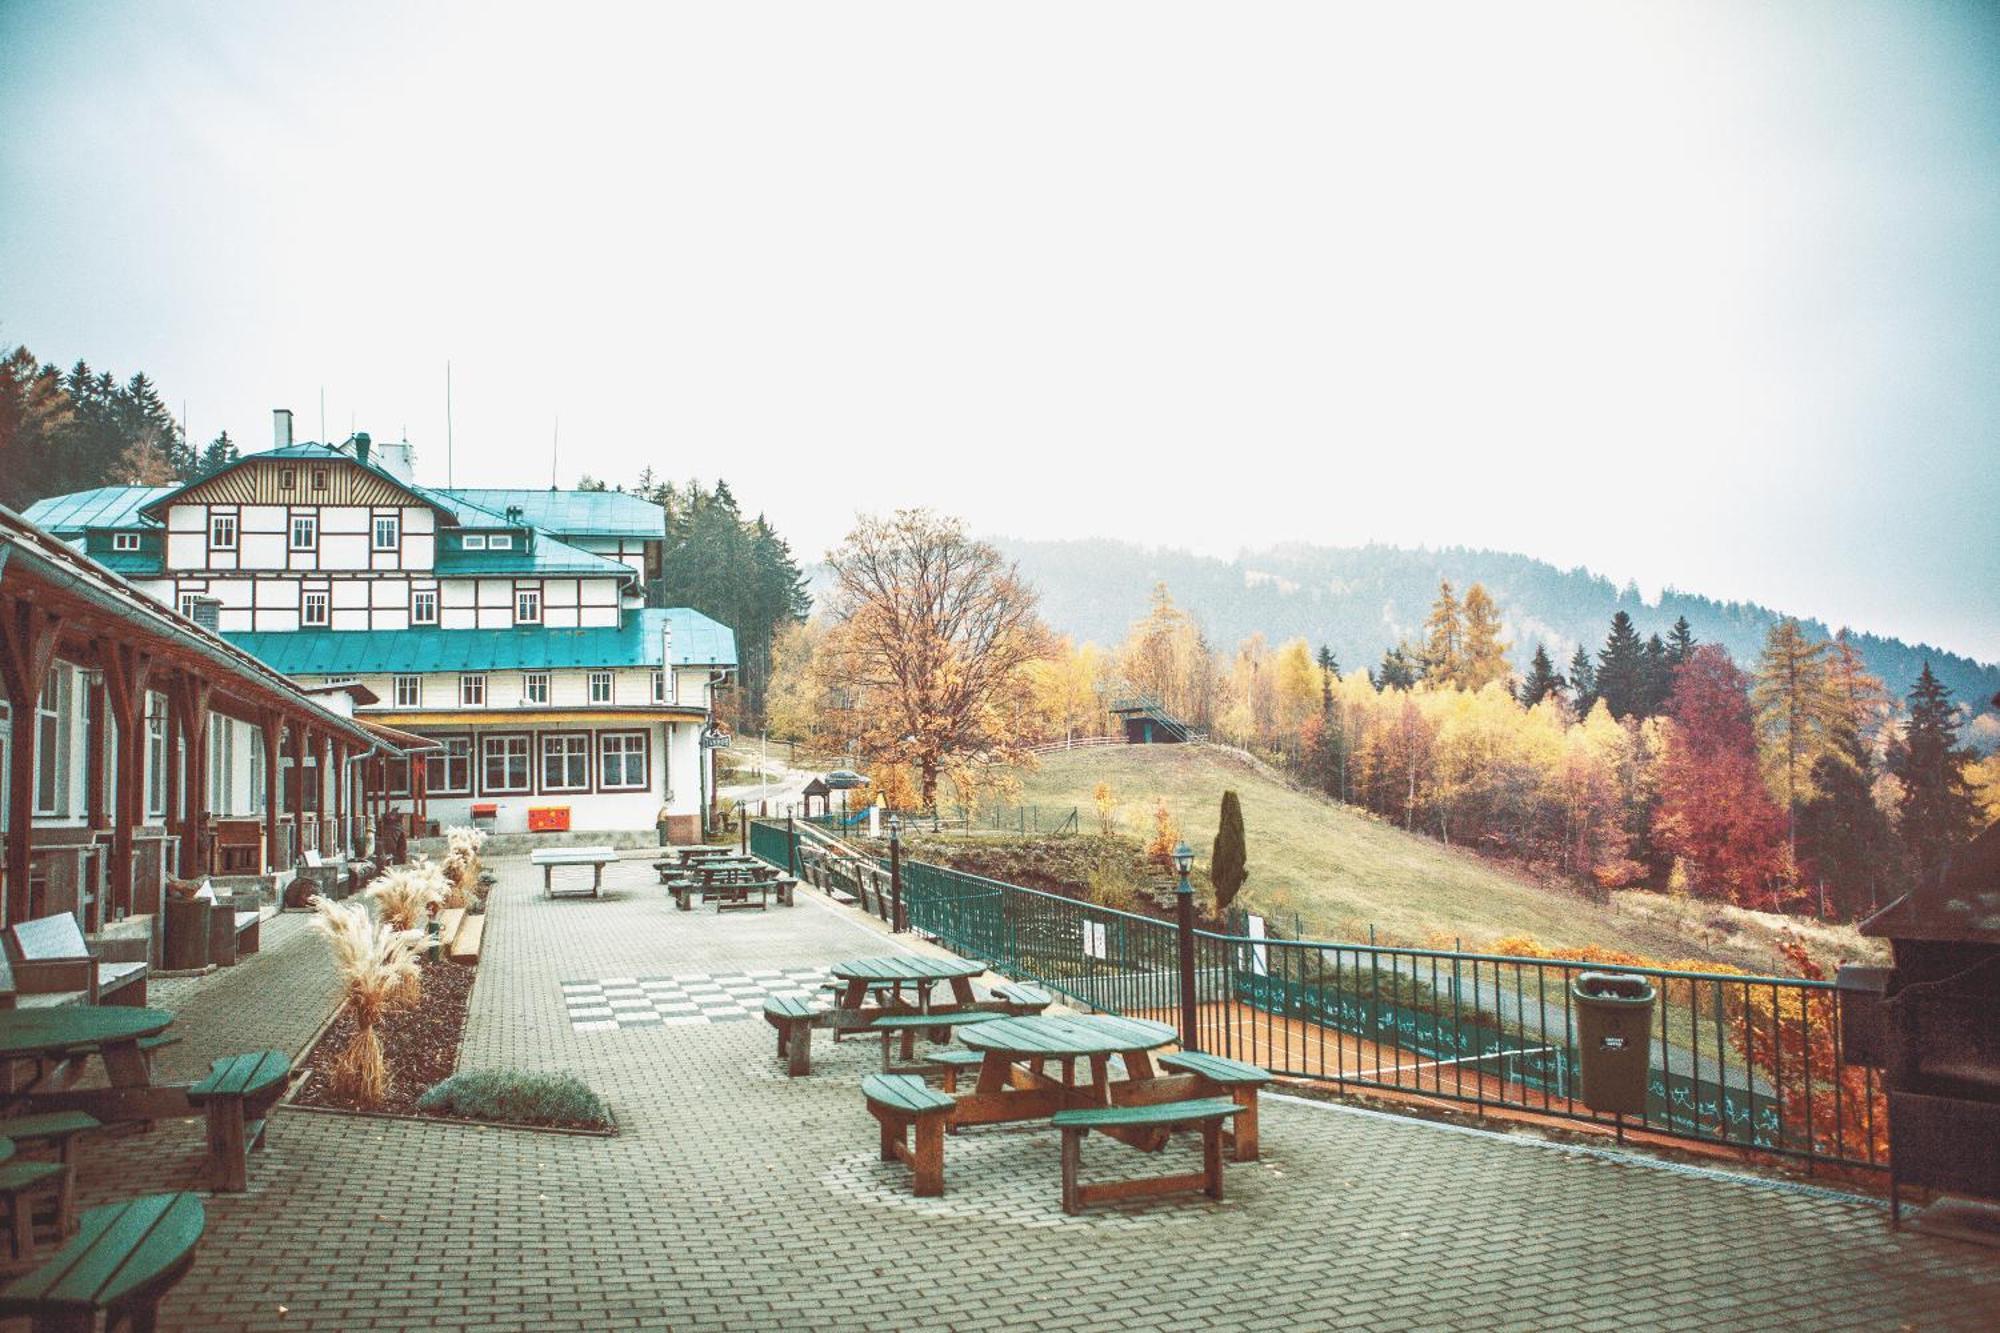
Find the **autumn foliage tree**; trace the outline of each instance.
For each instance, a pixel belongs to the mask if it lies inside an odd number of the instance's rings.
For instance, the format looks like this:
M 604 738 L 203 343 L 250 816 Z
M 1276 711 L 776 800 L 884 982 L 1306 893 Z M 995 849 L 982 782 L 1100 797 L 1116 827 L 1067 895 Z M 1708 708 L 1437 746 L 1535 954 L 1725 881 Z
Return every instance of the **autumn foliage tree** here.
M 970 538 L 961 521 L 916 508 L 885 517 L 864 517 L 827 559 L 834 578 L 825 642 L 815 657 L 825 678 L 847 691 L 847 720 L 859 752 L 869 760 L 907 764 L 916 775 L 919 800 L 934 809 L 940 779 L 949 775 L 962 787 L 976 780 L 978 769 L 1022 761 L 1029 733 L 1020 720 L 1033 707 L 1029 667 L 1049 654 L 1050 638 L 1037 616 L 1035 594 L 991 545 Z
M 1677 672 L 1669 706 L 1672 722 L 1661 779 L 1661 802 L 1652 833 L 1660 848 L 1683 863 L 1692 892 L 1758 908 L 1776 908 L 1785 895 L 1781 816 L 1766 787 L 1760 770 L 1746 677 L 1719 645 L 1702 645 Z

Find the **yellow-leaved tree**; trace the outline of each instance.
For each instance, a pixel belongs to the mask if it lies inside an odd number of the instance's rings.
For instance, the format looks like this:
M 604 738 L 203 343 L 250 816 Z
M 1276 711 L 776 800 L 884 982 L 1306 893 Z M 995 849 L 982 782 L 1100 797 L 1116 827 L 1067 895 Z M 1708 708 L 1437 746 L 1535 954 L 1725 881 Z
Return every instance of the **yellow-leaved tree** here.
M 817 673 L 829 689 L 840 693 L 840 725 L 853 737 L 854 747 L 869 763 L 903 763 L 913 769 L 922 806 L 935 809 L 940 781 L 951 776 L 961 787 L 978 785 L 977 769 L 1022 762 L 1032 738 L 1033 689 L 1028 667 L 1048 655 L 1051 638 L 1037 617 L 1035 593 L 992 545 L 970 538 L 962 521 L 914 508 L 887 517 L 865 516 L 827 559 L 834 578 L 825 641 L 815 656 Z

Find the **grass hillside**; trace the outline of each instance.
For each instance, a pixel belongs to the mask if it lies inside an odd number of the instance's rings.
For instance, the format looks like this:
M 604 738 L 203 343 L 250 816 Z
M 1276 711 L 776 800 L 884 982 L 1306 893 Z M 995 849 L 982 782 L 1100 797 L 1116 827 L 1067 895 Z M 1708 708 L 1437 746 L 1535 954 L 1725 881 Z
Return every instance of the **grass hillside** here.
M 1218 749 L 1204 746 L 1112 746 L 1045 756 L 1036 770 L 1022 772 L 1023 801 L 1045 806 L 1075 806 L 1086 829 L 1095 827 L 1094 788 L 1108 782 L 1117 800 L 1117 831 L 1143 840 L 1150 832 L 1154 802 L 1162 798 L 1205 864 L 1216 831 L 1221 792 L 1233 788 L 1242 800 L 1251 872 L 1239 903 L 1288 926 L 1295 912 L 1309 935 L 1363 941 L 1372 923 L 1387 941 L 1437 946 L 1462 938 L 1467 949 L 1479 949 L 1504 936 L 1525 934 L 1551 945 L 1595 945 L 1663 959 L 1700 958 L 1764 970 L 1778 965 L 1768 941 L 1782 921 L 1648 894 L 1619 894 L 1608 904 L 1595 903 L 1566 886 L 1543 884 L 1481 858 L 1405 832 L 1359 811 L 1292 788 L 1268 771 Z M 1871 951 L 1850 931 L 1818 931 L 1815 954 L 1857 956 Z

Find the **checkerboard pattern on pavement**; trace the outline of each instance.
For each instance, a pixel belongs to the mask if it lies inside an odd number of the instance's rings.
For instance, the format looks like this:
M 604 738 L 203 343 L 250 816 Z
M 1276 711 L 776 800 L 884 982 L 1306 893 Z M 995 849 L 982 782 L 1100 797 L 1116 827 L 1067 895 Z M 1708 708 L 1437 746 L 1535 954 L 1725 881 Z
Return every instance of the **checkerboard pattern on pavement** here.
M 711 974 L 685 974 L 667 977 L 631 977 L 561 983 L 567 1015 L 575 1032 L 740 1021 L 761 1013 L 764 1000 L 772 995 L 799 998 L 825 1005 L 829 997 L 819 989 L 828 974 L 824 966 Z

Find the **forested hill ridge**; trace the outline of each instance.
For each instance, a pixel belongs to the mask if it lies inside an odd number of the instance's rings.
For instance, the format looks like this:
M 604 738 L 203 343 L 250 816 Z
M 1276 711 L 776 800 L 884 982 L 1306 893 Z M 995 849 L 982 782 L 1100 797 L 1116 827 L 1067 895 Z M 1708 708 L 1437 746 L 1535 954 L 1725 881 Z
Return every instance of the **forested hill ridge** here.
M 1461 588 L 1480 582 L 1499 605 L 1514 667 L 1523 671 L 1538 642 L 1561 664 L 1579 643 L 1596 652 L 1613 612 L 1626 610 L 1642 635 L 1667 632 L 1677 617 L 1686 616 L 1699 640 L 1723 644 L 1739 663 L 1754 663 L 1779 612 L 1753 603 L 1725 602 L 1671 589 L 1650 605 L 1631 584 L 1623 588 L 1582 568 L 1567 570 L 1524 555 L 1462 548 L 1427 550 L 1386 546 L 1324 547 L 1295 543 L 1227 560 L 1103 539 L 1044 541 L 996 538 L 996 544 L 1039 591 L 1042 616 L 1054 629 L 1082 641 L 1116 645 L 1147 606 L 1155 583 L 1166 582 L 1174 601 L 1197 617 L 1212 647 L 1225 651 L 1258 632 L 1274 643 L 1296 637 L 1332 647 L 1343 671 L 1374 666 L 1398 641 L 1418 639 L 1442 578 Z M 2000 690 L 2000 668 L 1948 651 L 1857 631 L 1849 634 L 1865 663 L 1899 698 L 1908 693 L 1927 659 L 1956 702 L 1978 711 Z M 1839 627 L 1800 617 L 1809 634 L 1826 637 Z

